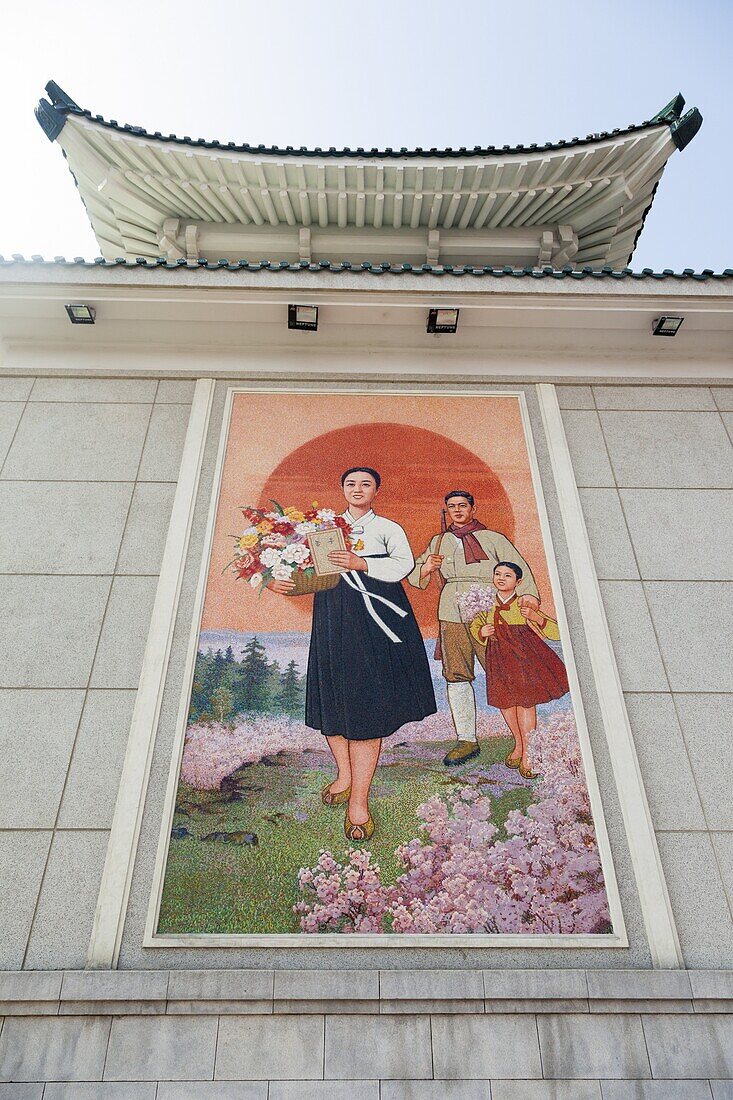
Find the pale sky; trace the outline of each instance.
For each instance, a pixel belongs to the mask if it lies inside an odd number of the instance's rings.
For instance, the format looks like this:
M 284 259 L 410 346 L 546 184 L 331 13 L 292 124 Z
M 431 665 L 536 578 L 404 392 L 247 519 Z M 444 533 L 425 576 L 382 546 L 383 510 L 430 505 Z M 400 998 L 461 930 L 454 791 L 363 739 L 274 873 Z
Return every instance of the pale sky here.
M 733 231 L 728 207 L 733 165 L 731 103 L 733 59 L 733 0 L 465 0 L 369 0 L 268 0 L 256 4 L 246 0 L 105 0 L 73 5 L 51 0 L 7 0 L 2 17 L 0 200 L 0 254 L 97 257 L 98 248 L 59 147 L 48 142 L 32 113 L 48 79 L 54 78 L 80 105 L 106 117 L 180 135 L 283 145 L 430 147 L 543 143 L 640 122 L 654 114 L 679 90 L 704 116 L 703 128 L 686 150 L 672 156 L 631 264 L 635 269 L 733 267 Z

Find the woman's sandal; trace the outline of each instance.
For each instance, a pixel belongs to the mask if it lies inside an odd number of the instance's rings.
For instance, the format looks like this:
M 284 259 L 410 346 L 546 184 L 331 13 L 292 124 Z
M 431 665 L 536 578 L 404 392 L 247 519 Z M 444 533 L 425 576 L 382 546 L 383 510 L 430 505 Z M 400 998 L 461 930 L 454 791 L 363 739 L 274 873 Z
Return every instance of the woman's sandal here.
M 331 792 L 332 780 L 322 789 L 321 796 L 323 804 L 330 807 L 341 805 L 348 801 L 351 791 L 350 785 L 346 790 L 339 792 Z
M 518 767 L 519 773 L 524 779 L 535 779 L 539 776 L 530 769 L 532 768 L 526 767 L 520 763 Z
M 519 769 L 521 765 L 521 758 L 516 758 L 510 753 L 505 759 L 505 765 L 510 768 Z
M 344 823 L 344 830 L 347 839 L 352 842 L 361 842 L 370 840 L 375 830 L 375 824 L 370 812 L 366 823 L 356 824 L 351 822 L 347 810 Z

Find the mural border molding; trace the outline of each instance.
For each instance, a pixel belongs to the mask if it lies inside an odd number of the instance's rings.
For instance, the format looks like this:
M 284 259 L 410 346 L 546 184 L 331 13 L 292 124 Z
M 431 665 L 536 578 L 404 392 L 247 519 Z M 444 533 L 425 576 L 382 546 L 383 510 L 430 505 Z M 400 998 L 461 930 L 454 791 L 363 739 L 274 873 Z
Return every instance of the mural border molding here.
M 518 948 L 616 949 L 629 947 L 616 878 L 612 854 L 606 827 L 565 610 L 527 404 L 527 395 L 523 389 L 432 384 L 399 385 L 375 379 L 374 383 L 345 385 L 236 383 L 228 384 L 195 599 L 191 614 L 191 628 L 153 876 L 142 947 L 147 948 L 371 948 Z M 528 935 L 502 934 L 369 934 L 347 933 L 211 934 L 207 933 L 159 934 L 157 928 L 170 835 L 201 617 L 212 548 L 216 516 L 234 395 L 255 392 L 376 394 L 509 397 L 518 399 L 540 522 L 562 636 L 569 640 L 564 652 L 576 718 L 614 931 L 609 934 Z M 592 557 L 582 563 L 591 569 L 593 583 L 597 585 Z M 551 460 L 555 452 L 548 439 Z M 573 552 L 568 540 L 568 550 L 572 559 Z M 554 385 L 546 388 L 554 394 Z
M 196 381 L 176 488 L 146 644 L 97 901 L 87 957 L 87 969 L 106 969 L 116 967 L 120 950 L 155 741 L 193 518 L 215 389 L 215 380 L 203 378 Z
M 590 545 L 556 392 L 554 385 L 539 383 L 536 387 L 569 555 L 617 790 L 653 967 L 660 969 L 684 968 L 684 962 L 635 746 Z

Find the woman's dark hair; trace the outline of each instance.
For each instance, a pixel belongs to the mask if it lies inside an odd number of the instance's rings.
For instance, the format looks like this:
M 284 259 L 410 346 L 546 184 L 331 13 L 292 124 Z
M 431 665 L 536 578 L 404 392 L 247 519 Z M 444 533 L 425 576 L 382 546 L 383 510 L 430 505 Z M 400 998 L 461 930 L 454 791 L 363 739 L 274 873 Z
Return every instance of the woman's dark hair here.
M 357 472 L 364 472 L 368 474 L 374 479 L 377 489 L 379 489 L 381 484 L 381 477 L 378 471 L 370 467 L 364 466 L 357 466 L 347 469 L 341 476 L 341 485 L 343 489 L 346 478 L 350 475 Z
M 447 504 L 450 499 L 454 497 L 463 497 L 468 500 L 471 507 L 473 507 L 475 502 L 473 495 L 470 492 L 462 490 L 453 490 L 444 497 L 444 502 Z
M 516 563 L 505 561 L 498 561 L 493 571 L 494 573 L 498 567 L 505 567 L 510 569 L 515 573 L 517 580 L 521 580 L 523 576 L 523 570 Z

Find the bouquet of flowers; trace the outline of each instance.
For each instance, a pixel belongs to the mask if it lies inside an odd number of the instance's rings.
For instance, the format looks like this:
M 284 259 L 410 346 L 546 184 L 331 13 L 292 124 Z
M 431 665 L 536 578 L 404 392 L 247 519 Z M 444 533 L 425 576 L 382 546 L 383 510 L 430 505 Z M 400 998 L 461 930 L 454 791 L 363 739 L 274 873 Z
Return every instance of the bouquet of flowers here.
M 318 507 L 318 502 L 314 501 L 309 509 L 302 511 L 294 507 L 283 507 L 275 501 L 271 501 L 275 508 L 271 512 L 247 506 L 241 510 L 247 525 L 240 535 L 234 537 L 234 557 L 226 568 L 231 568 L 239 578 L 247 580 L 251 587 L 260 590 L 273 580 L 293 581 L 295 585 L 291 595 L 299 595 L 335 587 L 339 580 L 339 573 L 317 576 L 307 540 L 309 533 L 330 528 L 341 528 L 347 548 L 358 549 L 359 545 L 353 545 L 349 536 L 351 528 L 347 521 L 330 509 Z
M 456 596 L 461 620 L 469 626 L 473 635 L 485 646 L 486 642 L 480 638 L 478 631 L 492 619 L 496 593 L 494 588 L 486 585 L 472 584 L 470 588 Z
M 488 616 L 493 610 L 495 602 L 496 590 L 492 587 L 484 585 L 473 584 L 465 591 L 458 594 L 457 601 L 462 621 L 470 625 L 480 614 L 486 616 L 483 622 L 488 621 Z

